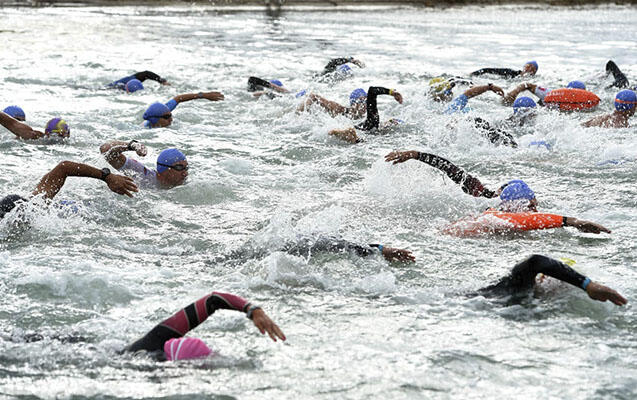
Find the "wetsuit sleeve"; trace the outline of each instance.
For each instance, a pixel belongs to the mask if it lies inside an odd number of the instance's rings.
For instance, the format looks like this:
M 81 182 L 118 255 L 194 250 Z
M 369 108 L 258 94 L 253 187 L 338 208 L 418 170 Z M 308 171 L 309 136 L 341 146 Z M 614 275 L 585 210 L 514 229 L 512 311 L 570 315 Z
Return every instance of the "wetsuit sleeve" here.
M 144 81 L 148 79 L 162 83 L 166 82 L 166 79 L 160 77 L 160 76 L 153 72 L 146 70 L 148 71 L 142 71 L 137 73 L 133 75 L 133 77 L 143 82 Z
M 612 73 L 614 77 L 614 83 L 609 87 L 626 88 L 629 86 L 629 82 L 625 75 L 621 71 L 615 63 L 611 59 L 606 65 L 606 73 Z
M 295 243 L 287 246 L 282 250 L 292 254 L 307 256 L 314 252 L 331 252 L 335 253 L 342 252 L 355 252 L 358 256 L 365 257 L 374 254 L 379 245 L 375 244 L 367 245 L 360 245 L 346 240 L 329 237 L 324 237 L 317 240 L 308 238 L 302 239 Z
M 352 58 L 351 57 L 349 58 L 336 58 L 329 61 L 328 63 L 324 68 L 322 75 L 325 75 L 334 72 L 338 66 L 343 65 L 349 62 L 351 62 Z
M 492 143 L 496 144 L 500 144 L 516 148 L 519 146 L 511 134 L 501 129 L 492 126 L 485 120 L 478 117 L 474 119 L 475 127 Z
M 442 171 L 454 182 L 460 185 L 463 191 L 475 197 L 482 197 L 491 198 L 498 197 L 496 193 L 484 187 L 484 185 L 476 178 L 467 173 L 462 169 L 445 159 L 436 155 L 420 152 L 419 155 L 418 160 Z
M 365 121 L 355 126 L 356 129 L 365 130 L 365 131 L 374 129 L 379 127 L 379 115 L 377 107 L 377 96 L 383 94 L 389 95 L 391 90 L 383 87 L 369 87 L 367 95 L 366 108 L 367 116 Z
M 164 343 L 173 338 L 178 338 L 183 336 L 189 331 L 193 329 L 203 322 L 218 309 L 226 309 L 247 312 L 251 304 L 246 300 L 238 296 L 225 293 L 214 292 L 201 298 L 195 302 L 190 304 L 156 326 L 143 337 L 126 348 L 126 351 L 134 352 L 142 350 L 153 352 L 163 350 Z
M 563 263 L 551 258 L 540 255 L 532 255 L 531 257 L 519 263 L 514 267 L 509 275 L 503 278 L 497 283 L 486 288 L 481 289 L 480 292 L 489 292 L 497 294 L 512 294 L 532 288 L 535 283 L 535 277 L 540 273 L 570 284 L 583 289 L 583 285 L 587 278 Z
M 176 100 L 172 99 L 166 103 L 164 104 L 172 111 L 177 107 L 178 103 Z
M 135 75 L 131 75 L 120 79 L 111 83 L 107 85 L 107 87 L 112 88 L 116 88 L 125 90 L 125 85 L 131 80 L 136 78 L 136 76 Z
M 522 72 L 519 70 L 515 70 L 507 68 L 482 68 L 482 69 L 475 71 L 470 74 L 472 76 L 477 76 L 486 74 L 490 74 L 497 75 L 507 78 L 511 78 L 519 76 Z
M 248 82 L 248 91 L 252 92 L 264 89 L 265 88 L 269 88 L 271 83 L 263 79 L 256 77 L 249 77 Z

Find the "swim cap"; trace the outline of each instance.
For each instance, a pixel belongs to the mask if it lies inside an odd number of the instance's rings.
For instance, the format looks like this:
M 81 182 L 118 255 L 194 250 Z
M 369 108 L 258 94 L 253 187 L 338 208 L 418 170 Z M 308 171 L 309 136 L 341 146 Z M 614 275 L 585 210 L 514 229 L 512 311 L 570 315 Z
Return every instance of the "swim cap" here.
M 535 198 L 535 194 L 525 182 L 521 180 L 511 180 L 506 186 L 503 190 L 500 195 L 500 199 L 504 201 L 527 200 L 531 200 Z
M 364 101 L 363 97 L 367 98 L 367 94 L 365 90 L 361 88 L 356 88 L 358 89 L 353 90 L 349 96 L 350 106 L 352 106 L 357 103 L 363 102 Z
M 213 352 L 201 339 L 189 337 L 183 337 L 181 338 L 174 338 L 169 340 L 164 343 L 164 351 L 167 360 L 172 361 L 192 359 L 200 358 L 208 356 Z
M 582 82 L 578 80 L 575 80 L 568 83 L 567 88 L 572 88 L 586 90 L 586 85 Z
M 305 89 L 303 90 L 302 90 L 295 95 L 296 98 L 299 98 L 307 94 L 307 90 Z
M 535 108 L 536 104 L 534 100 L 528 97 L 525 96 L 517 98 L 513 104 L 514 113 L 517 113 L 518 111 L 522 111 L 522 109 Z
M 543 146 L 548 150 L 551 150 L 551 146 L 550 143 L 549 143 L 544 140 L 536 140 L 538 141 L 533 141 L 529 143 L 529 147 L 534 146 L 538 147 L 539 148 Z
M 529 65 L 527 64 L 533 65 L 537 73 L 538 68 L 538 64 L 537 62 L 533 60 L 534 61 L 529 61 L 525 63 L 525 65 Z
M 175 148 L 170 148 L 162 151 L 159 155 L 157 161 L 157 171 L 161 173 L 162 172 L 169 168 L 159 164 L 172 165 L 177 162 L 186 160 L 186 156 L 179 150 Z
M 352 74 L 352 69 L 346 64 L 345 64 L 338 67 L 337 72 L 342 73 L 340 74 L 345 74 L 347 75 Z
M 129 81 L 128 81 L 125 86 L 125 90 L 130 93 L 132 93 L 138 90 L 142 90 L 144 89 L 143 85 L 141 81 L 137 79 L 133 79 Z
M 149 121 L 152 125 L 156 124 L 161 116 L 165 114 L 170 113 L 170 109 L 163 103 L 155 102 L 149 106 L 143 115 L 143 119 Z
M 0 202 L 0 219 L 4 217 L 8 213 L 16 207 L 16 203 L 20 201 L 26 202 L 27 200 L 21 196 L 15 195 L 8 195 L 3 198 Z
M 61 137 L 68 137 L 70 134 L 70 130 L 66 121 L 60 118 L 52 118 L 47 124 L 45 128 L 45 133 L 50 135 L 50 134 L 54 133 Z
M 281 81 L 279 80 L 274 79 L 269 81 L 270 83 L 280 87 L 283 87 L 283 85 Z
M 614 104 L 617 111 L 625 111 L 633 109 L 637 103 L 637 96 L 634 91 L 626 89 L 621 91 L 616 95 Z
M 18 106 L 8 106 L 2 111 L 17 120 L 19 120 L 23 121 L 26 119 L 25 112 Z
M 454 80 L 449 80 L 443 77 L 437 77 L 435 78 L 434 78 L 429 81 L 429 85 L 432 90 L 436 92 L 443 92 L 450 93 L 454 85 L 452 84 Z

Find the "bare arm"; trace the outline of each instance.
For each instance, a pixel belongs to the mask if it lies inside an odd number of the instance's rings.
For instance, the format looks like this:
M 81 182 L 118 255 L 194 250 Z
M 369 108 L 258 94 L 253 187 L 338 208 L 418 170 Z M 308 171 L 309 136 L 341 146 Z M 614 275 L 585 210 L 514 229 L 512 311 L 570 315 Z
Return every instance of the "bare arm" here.
M 349 109 L 333 101 L 328 100 L 321 96 L 311 93 L 308 97 L 307 101 L 301 105 L 307 107 L 313 104 L 317 104 L 328 112 L 331 116 L 344 115 L 347 113 Z M 305 110 L 300 108 L 299 111 L 303 111 Z
M 492 91 L 500 96 L 504 96 L 504 91 L 500 87 L 490 84 L 487 85 L 475 86 L 468 89 L 463 93 L 468 97 L 466 98 L 471 98 L 482 94 L 487 91 Z
M 177 103 L 180 103 L 197 99 L 206 99 L 210 101 L 219 101 L 224 100 L 224 95 L 219 92 L 211 91 L 213 92 L 208 92 L 190 93 L 178 95 L 173 98 Z
M 504 96 L 502 100 L 503 104 L 508 106 L 512 105 L 515 100 L 520 93 L 526 90 L 533 92 L 535 92 L 537 85 L 530 83 L 524 83 L 517 86 Z
M 3 112 L 0 112 L 0 124 L 17 136 L 19 138 L 27 140 L 37 139 L 46 136 L 44 132 L 33 130 L 30 126 L 15 119 Z
M 147 151 L 144 145 L 134 140 L 130 141 L 131 142 L 115 141 L 107 142 L 100 146 L 100 152 L 104 155 L 106 160 L 110 165 L 119 170 L 123 167 L 126 161 L 126 157 L 122 153 L 125 151 L 136 151 L 137 154 L 142 157 L 146 155 Z
M 71 176 L 88 177 L 102 180 L 102 171 L 98 169 L 85 164 L 68 161 L 63 161 L 43 177 L 32 193 L 34 195 L 43 194 L 45 199 L 53 199 L 63 187 L 67 177 Z M 121 175 L 109 174 L 104 180 L 107 184 L 110 190 L 116 193 L 132 197 L 132 192 L 137 192 L 138 190 L 132 179 Z
M 570 226 L 574 227 L 583 232 L 592 233 L 598 234 L 602 232 L 609 233 L 610 235 L 611 231 L 610 230 L 599 224 L 592 222 L 571 217 L 566 217 L 564 221 L 564 226 Z

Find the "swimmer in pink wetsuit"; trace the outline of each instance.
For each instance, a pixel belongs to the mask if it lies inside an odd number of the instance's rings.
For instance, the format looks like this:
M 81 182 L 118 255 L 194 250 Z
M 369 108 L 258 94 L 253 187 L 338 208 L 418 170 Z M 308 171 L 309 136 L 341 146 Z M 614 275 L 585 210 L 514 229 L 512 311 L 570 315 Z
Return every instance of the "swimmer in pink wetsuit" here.
M 144 336 L 127 347 L 124 351 L 129 352 L 147 351 L 160 361 L 189 359 L 205 357 L 214 353 L 200 339 L 183 337 L 185 334 L 203 322 L 218 309 L 226 309 L 244 312 L 263 335 L 267 332 L 274 342 L 278 338 L 285 341 L 286 337 L 280 329 L 265 313 L 261 308 L 238 296 L 226 293 L 212 292 L 187 306 L 156 326 Z

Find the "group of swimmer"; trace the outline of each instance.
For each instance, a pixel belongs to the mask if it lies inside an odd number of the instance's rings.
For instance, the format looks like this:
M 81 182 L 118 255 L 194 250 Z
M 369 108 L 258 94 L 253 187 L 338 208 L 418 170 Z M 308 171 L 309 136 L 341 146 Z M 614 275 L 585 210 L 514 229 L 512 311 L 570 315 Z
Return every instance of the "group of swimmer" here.
M 158 156 L 155 170 L 124 154 L 132 151 L 142 158 L 148 153 L 145 145 L 135 140 L 126 141 L 112 140 L 101 145 L 99 150 L 111 167 L 130 176 L 112 173 L 109 168 L 98 168 L 70 161 L 63 161 L 42 177 L 28 199 L 14 193 L 0 199 L 0 218 L 29 225 L 24 206 L 35 198 L 43 198 L 45 203 L 56 205 L 52 201 L 62 188 L 68 177 L 85 177 L 104 181 L 112 192 L 130 197 L 141 188 L 169 189 L 184 183 L 188 175 L 189 166 L 186 156 L 177 148 L 164 149 Z M 493 232 L 499 229 L 520 230 L 544 229 L 570 226 L 589 233 L 612 233 L 609 229 L 597 223 L 560 215 L 537 212 L 538 201 L 533 190 L 521 179 L 510 180 L 495 190 L 488 189 L 479 180 L 448 160 L 434 154 L 413 151 L 394 151 L 386 155 L 385 160 L 394 164 L 417 160 L 442 171 L 466 193 L 476 197 L 499 198 L 500 203 L 483 214 L 505 222 L 499 227 L 488 227 L 473 217 L 444 227 L 443 233 L 458 235 Z M 214 353 L 201 339 L 184 336 L 220 308 L 244 312 L 262 334 L 267 333 L 274 341 L 287 339 L 282 331 L 259 306 L 233 294 L 212 292 L 180 310 L 156 326 L 140 339 L 125 347 L 124 352 L 144 352 L 160 360 L 180 360 L 204 357 Z M 504 68 L 482 68 L 470 74 L 471 78 L 453 77 L 438 77 L 430 80 L 428 96 L 436 102 L 447 103 L 445 115 L 467 112 L 469 99 L 491 91 L 502 98 L 502 104 L 513 108 L 508 123 L 518 126 L 532 121 L 536 108 L 551 91 L 531 82 L 521 83 L 508 93 L 494 84 L 474 85 L 470 79 L 490 74 L 508 79 L 534 77 L 538 69 L 537 61 L 529 61 L 519 70 Z M 297 112 L 318 108 L 333 116 L 342 115 L 354 120 L 365 119 L 352 127 L 332 130 L 327 134 L 350 143 L 362 143 L 361 132 L 374 133 L 385 128 L 398 126 L 404 122 L 393 118 L 381 125 L 377 103 L 378 95 L 388 95 L 401 105 L 404 97 L 397 90 L 376 86 L 354 89 L 349 96 L 348 107 L 306 90 L 294 94 L 278 80 L 249 77 L 247 90 L 257 97 L 295 96 L 302 99 Z M 564 262 L 539 255 L 534 255 L 515 265 L 509 274 L 496 283 L 477 291 L 475 295 L 490 296 L 514 295 L 525 292 L 536 284 L 536 277 L 541 274 L 568 283 L 585 291 L 591 299 L 623 305 L 628 301 L 614 290 L 592 280 L 576 271 Z M 301 238 L 295 242 L 282 245 L 281 250 L 295 254 L 310 254 L 317 251 L 351 252 L 363 257 L 379 254 L 389 261 L 412 262 L 416 259 L 409 250 L 393 248 L 382 244 L 357 244 L 335 237 Z M 614 77 L 613 87 L 623 89 L 614 97 L 614 113 L 593 118 L 582 125 L 615 128 L 627 127 L 637 108 L 636 86 L 629 90 L 629 81 L 612 60 L 606 64 L 606 72 Z M 21 140 L 47 140 L 68 138 L 71 130 L 63 118 L 54 118 L 47 123 L 43 133 L 26 124 L 26 113 L 18 106 L 8 106 L 0 114 L 0 124 Z M 165 103 L 157 102 L 150 105 L 143 114 L 144 127 L 151 129 L 170 126 L 173 120 L 172 112 L 181 103 L 199 99 L 222 102 L 225 98 L 221 92 L 212 91 L 177 95 Z M 352 75 L 352 66 L 364 68 L 365 64 L 352 56 L 331 59 L 323 70 L 312 78 L 322 82 L 339 81 Z M 171 84 L 152 71 L 141 71 L 113 82 L 106 87 L 131 93 L 144 89 L 144 81 L 151 80 L 163 85 Z M 519 146 L 512 134 L 478 117 L 471 120 L 476 128 L 492 143 L 515 147 Z M 584 82 L 572 81 L 567 87 L 585 91 Z M 463 85 L 470 87 L 454 97 L 453 89 Z M 26 341 L 41 340 L 40 335 L 24 336 Z M 526 91 L 533 93 L 539 100 L 519 95 Z M 240 259 L 243 253 L 235 252 L 227 258 Z

